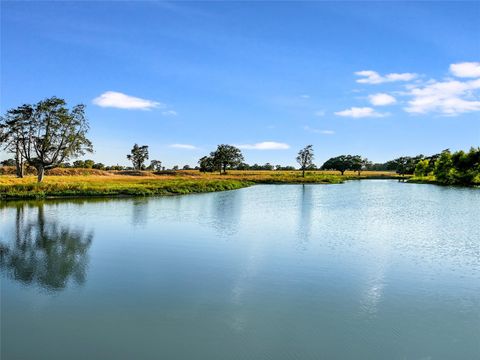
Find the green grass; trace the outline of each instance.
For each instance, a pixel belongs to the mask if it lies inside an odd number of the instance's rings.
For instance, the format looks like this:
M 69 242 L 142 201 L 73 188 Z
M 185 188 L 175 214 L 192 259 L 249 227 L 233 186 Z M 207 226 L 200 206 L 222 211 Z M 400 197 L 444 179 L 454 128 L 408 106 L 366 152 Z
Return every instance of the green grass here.
M 172 175 L 156 175 L 147 172 L 141 176 L 132 176 L 109 173 L 102 175 L 79 175 L 72 173 L 74 175 L 46 176 L 43 183 L 37 184 L 35 176 L 29 176 L 22 179 L 18 179 L 10 175 L 0 175 L 0 200 L 53 198 L 66 197 L 101 197 L 171 195 L 234 190 L 256 184 L 300 184 L 304 183 L 329 184 L 338 184 L 348 180 L 375 178 L 396 178 L 395 174 L 380 172 L 366 172 L 359 176 L 354 172 L 347 173 L 343 176 L 336 172 L 310 171 L 302 178 L 300 171 L 231 171 L 224 175 L 213 173 L 202 174 L 197 171 L 181 171 Z
M 140 178 L 129 181 L 124 181 L 124 179 L 116 179 L 112 180 L 108 178 L 101 181 L 73 181 L 69 178 L 61 180 L 68 180 L 63 182 L 57 181 L 48 182 L 48 180 L 43 183 L 39 184 L 33 182 L 12 184 L 5 185 L 0 183 L 0 199 L 4 200 L 13 199 L 33 199 L 57 197 L 82 197 L 113 196 L 137 196 L 170 195 L 210 192 L 238 189 L 253 184 L 247 181 L 231 180 L 220 180 L 214 179 L 210 180 L 168 179 L 144 179 Z
M 408 182 L 415 183 L 427 184 L 431 184 L 447 186 L 467 186 L 476 187 L 480 186 L 480 175 L 476 177 L 473 181 L 473 182 L 467 184 L 457 183 L 444 183 L 437 180 L 434 175 L 431 175 L 427 176 L 414 176 L 409 179 Z

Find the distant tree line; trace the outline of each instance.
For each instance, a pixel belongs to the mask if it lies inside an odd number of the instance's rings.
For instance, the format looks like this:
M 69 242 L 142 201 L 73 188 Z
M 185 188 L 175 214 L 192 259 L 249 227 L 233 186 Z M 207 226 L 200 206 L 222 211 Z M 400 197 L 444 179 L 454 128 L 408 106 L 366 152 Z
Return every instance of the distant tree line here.
M 282 171 L 296 170 L 296 168 L 292 166 L 273 165 L 270 163 L 266 163 L 262 165 L 260 165 L 256 163 L 252 165 L 250 165 L 246 163 L 240 163 L 236 168 L 236 170 L 265 170 L 269 171 L 276 170 L 284 170 Z
M 434 176 L 436 181 L 443 184 L 456 184 L 467 185 L 471 184 L 480 177 L 480 147 L 474 148 L 473 147 L 467 152 L 461 151 L 451 152 L 448 148 L 439 154 L 421 159 L 415 164 L 414 174 L 419 177 Z
M 162 171 L 166 169 L 160 160 L 151 160 L 149 165 L 146 165 L 149 155 L 148 145 L 135 144 L 126 156 L 132 163 L 132 168 L 118 165 L 109 166 L 90 160 L 75 160 L 71 164 L 68 160 L 78 158 L 93 150 L 92 142 L 86 137 L 89 127 L 88 121 L 85 115 L 85 107 L 82 103 L 69 109 L 64 99 L 51 97 L 32 105 L 27 104 L 8 110 L 4 116 L 0 118 L 0 148 L 12 154 L 13 158 L 1 162 L 1 166 L 15 166 L 17 177 L 23 177 L 25 168 L 32 167 L 36 169 L 39 183 L 43 180 L 45 170 L 56 167 L 97 169 L 102 170 L 139 170 Z M 401 175 L 414 175 L 418 177 L 431 177 L 440 184 L 471 184 L 480 178 L 480 147 L 472 147 L 468 152 L 460 151 L 452 152 L 448 149 L 431 156 L 418 155 L 413 157 L 405 156 L 382 163 L 374 163 L 359 155 L 340 155 L 329 159 L 319 168 L 313 163 L 314 155 L 313 145 L 308 145 L 299 151 L 296 160 L 304 177 L 307 170 L 336 170 L 342 175 L 347 171 L 355 171 L 360 175 L 362 170 L 379 171 L 394 171 Z M 204 172 L 218 172 L 224 175 L 229 170 L 296 170 L 293 166 L 272 165 L 271 163 L 250 165 L 245 163 L 243 154 L 239 148 L 226 144 L 220 144 L 210 154 L 199 159 L 198 164 L 194 169 Z M 193 169 L 186 164 L 182 169 L 187 170 Z M 171 170 L 178 170 L 180 166 L 174 165 Z
M 429 177 L 441 184 L 451 184 L 468 185 L 480 180 L 480 147 L 472 148 L 467 152 L 462 151 L 452 152 L 448 149 L 431 156 L 418 155 L 412 157 L 404 156 L 382 163 L 373 163 L 359 155 L 342 155 L 331 158 L 324 162 L 322 166 L 318 167 L 313 163 L 314 156 L 312 144 L 299 151 L 296 161 L 300 164 L 299 169 L 304 177 L 306 171 L 321 170 L 336 170 L 342 175 L 347 171 L 355 171 L 359 176 L 363 170 L 372 171 L 394 171 L 402 176 L 411 175 L 418 177 Z M 183 165 L 182 170 L 198 170 L 202 172 L 217 172 L 224 174 L 229 170 L 240 170 L 293 171 L 298 169 L 292 166 L 273 165 L 269 163 L 262 165 L 256 164 L 250 165 L 245 162 L 241 150 L 231 145 L 217 145 L 217 149 L 199 160 L 199 165 L 193 168 L 188 165 Z M 117 165 L 107 166 L 90 159 L 59 163 L 56 167 L 65 168 L 75 168 L 94 169 L 110 171 L 131 170 L 164 171 L 165 168 L 160 160 L 151 160 L 148 167 L 145 163 L 148 158 L 148 146 L 135 144 L 127 158 L 132 161 L 132 167 Z M 1 166 L 19 166 L 19 161 L 15 158 L 0 161 Z M 176 164 L 170 170 L 176 171 L 181 168 Z M 26 160 L 27 165 L 31 164 Z M 20 173 L 23 175 L 23 168 Z
M 468 185 L 473 183 L 480 175 L 480 147 L 475 148 L 473 147 L 467 152 L 461 150 L 452 153 L 449 149 L 444 150 L 440 153 L 429 156 L 421 155 L 410 157 L 406 156 L 400 157 L 382 164 L 373 164 L 367 169 L 374 171 L 394 171 L 401 175 L 414 175 L 417 177 L 430 177 L 439 183 L 449 185 Z
M 217 149 L 208 156 L 204 156 L 198 161 L 199 165 L 199 170 L 203 172 L 211 172 L 218 171 L 221 173 L 225 173 L 227 169 L 234 170 L 297 170 L 292 166 L 273 165 L 269 163 L 262 165 L 255 164 L 249 165 L 243 162 L 243 156 L 239 148 L 229 145 L 218 145 Z M 337 157 L 331 158 L 322 165 L 321 170 L 338 170 L 343 175 L 346 170 L 350 170 L 357 171 L 360 175 L 360 171 L 367 170 L 371 163 L 369 160 L 358 155 L 342 155 Z M 296 160 L 304 177 L 307 170 L 318 170 L 319 168 L 313 163 L 314 157 L 313 145 L 308 145 L 299 151 Z

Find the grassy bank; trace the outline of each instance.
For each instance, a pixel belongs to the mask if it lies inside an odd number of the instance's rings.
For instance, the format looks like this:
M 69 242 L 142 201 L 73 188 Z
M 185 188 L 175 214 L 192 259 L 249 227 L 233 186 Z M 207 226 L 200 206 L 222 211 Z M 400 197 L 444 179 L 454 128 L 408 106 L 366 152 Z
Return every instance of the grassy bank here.
M 37 184 L 34 175 L 19 179 L 11 175 L 0 175 L 0 200 L 63 197 L 127 196 L 171 195 L 220 191 L 237 189 L 255 184 L 297 184 L 306 183 L 329 184 L 338 184 L 346 180 L 363 179 L 396 178 L 395 174 L 383 172 L 364 172 L 359 176 L 355 173 L 346 173 L 342 176 L 334 172 L 313 171 L 307 173 L 305 178 L 301 177 L 301 173 L 297 171 L 231 171 L 225 175 L 210 173 L 204 174 L 197 171 L 179 171 L 174 174 L 156 174 L 149 172 L 136 172 L 134 177 L 129 174 L 112 172 L 99 174 L 93 171 L 90 176 L 87 170 L 83 175 L 77 175 L 74 170 L 70 176 L 68 172 L 62 171 L 60 175 L 46 176 L 43 183 Z
M 235 180 L 173 178 L 148 178 L 116 175 L 110 176 L 94 176 L 47 177 L 43 183 L 37 184 L 34 178 L 29 177 L 24 179 L 8 178 L 0 178 L 0 199 L 6 200 L 11 199 L 25 199 L 59 197 L 84 197 L 107 196 L 142 196 L 183 194 L 209 192 L 239 189 L 252 184 L 245 181 Z
M 429 176 L 414 176 L 408 179 L 408 182 L 413 183 L 430 184 L 448 186 L 467 186 L 476 187 L 480 186 L 480 176 L 478 176 L 471 182 L 465 184 L 463 183 L 459 183 L 441 182 L 436 179 L 435 176 L 431 175 Z

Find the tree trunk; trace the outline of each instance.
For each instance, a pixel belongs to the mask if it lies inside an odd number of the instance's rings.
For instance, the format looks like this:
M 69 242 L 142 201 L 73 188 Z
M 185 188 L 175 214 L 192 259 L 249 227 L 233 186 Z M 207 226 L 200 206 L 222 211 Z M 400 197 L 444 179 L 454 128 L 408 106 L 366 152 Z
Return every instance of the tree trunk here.
M 362 171 L 358 170 L 358 176 L 360 176 L 361 172 Z
M 302 168 L 302 177 L 305 177 L 305 168 Z
M 16 156 L 15 161 L 16 174 L 17 178 L 22 178 L 21 170 L 21 166 L 20 161 Z
M 23 178 L 24 174 L 23 163 L 23 159 L 20 153 L 18 145 L 17 145 L 16 149 L 15 162 L 16 170 L 16 174 L 17 178 Z
M 22 157 L 20 157 L 20 178 L 23 178 L 24 176 L 25 169 L 24 166 L 24 161 Z
M 345 171 L 346 170 L 341 170 L 341 175 L 343 176 Z
M 39 183 L 43 181 L 44 173 L 45 169 L 44 169 L 43 165 L 37 165 L 36 170 L 37 168 L 37 182 Z

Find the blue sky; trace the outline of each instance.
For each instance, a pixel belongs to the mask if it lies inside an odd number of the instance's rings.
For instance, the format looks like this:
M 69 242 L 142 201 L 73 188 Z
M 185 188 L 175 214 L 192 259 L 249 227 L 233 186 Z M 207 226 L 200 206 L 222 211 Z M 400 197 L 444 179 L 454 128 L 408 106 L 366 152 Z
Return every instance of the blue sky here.
M 378 163 L 403 155 L 432 154 L 446 148 L 465 149 L 480 144 L 480 2 L 169 2 L 15 2 L 1 1 L 1 112 L 24 103 L 32 103 L 53 95 L 65 98 L 69 104 L 86 103 L 95 153 L 88 157 L 107 164 L 127 164 L 126 155 L 134 143 L 150 145 L 150 159 L 161 159 L 166 166 L 194 164 L 222 142 L 241 146 L 248 163 L 294 164 L 298 149 L 313 143 L 319 165 L 329 157 L 347 153 L 363 155 Z

